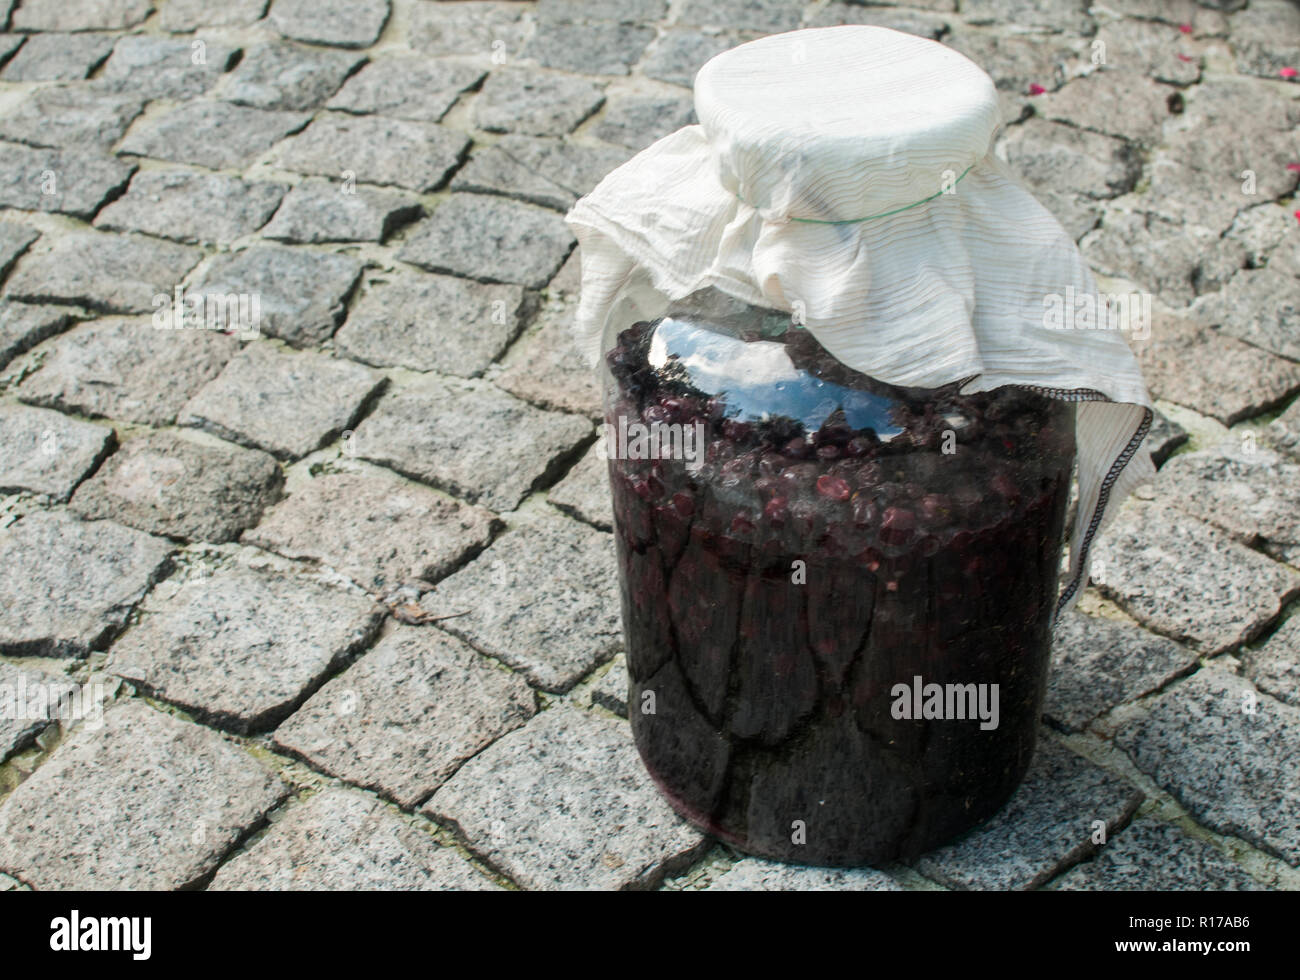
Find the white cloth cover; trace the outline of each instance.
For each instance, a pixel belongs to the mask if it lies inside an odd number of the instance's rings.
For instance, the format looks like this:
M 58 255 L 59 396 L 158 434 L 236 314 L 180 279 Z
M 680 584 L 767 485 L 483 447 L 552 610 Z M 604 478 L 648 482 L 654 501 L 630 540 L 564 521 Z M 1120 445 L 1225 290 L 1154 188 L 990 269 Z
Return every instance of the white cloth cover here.
M 753 305 L 792 312 L 825 348 L 849 367 L 894 385 L 930 388 L 968 379 L 966 393 L 1010 385 L 1032 386 L 1079 404 L 1076 426 L 1079 492 L 1069 569 L 1059 608 L 1072 606 L 1086 580 L 1086 556 L 1092 539 L 1134 484 L 1154 473 L 1148 453 L 1140 447 L 1151 421 L 1150 402 L 1137 363 L 1120 332 L 1070 314 L 1069 302 L 1101 301 L 1093 277 L 1072 239 L 991 153 L 1000 111 L 992 79 L 973 62 L 941 44 L 881 27 L 843 26 L 769 36 L 731 49 L 708 62 L 694 79 L 698 122 L 663 138 L 611 173 L 566 216 L 581 248 L 582 292 L 576 323 L 581 345 L 595 361 L 606 328 L 660 315 L 669 303 L 709 286 Z

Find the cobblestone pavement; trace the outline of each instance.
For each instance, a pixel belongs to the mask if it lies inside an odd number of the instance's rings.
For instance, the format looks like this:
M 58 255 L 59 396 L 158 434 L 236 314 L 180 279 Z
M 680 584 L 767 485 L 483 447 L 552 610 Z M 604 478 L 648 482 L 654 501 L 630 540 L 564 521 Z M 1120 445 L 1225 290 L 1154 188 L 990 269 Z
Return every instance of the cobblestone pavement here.
M 0 693 L 0 887 L 892 889 L 975 888 L 1300 888 L 1300 230 L 1294 197 L 1300 173 L 1300 9 L 1280 0 L 913 0 L 895 6 L 775 0 L 539 0 L 535 3 L 408 0 L 0 0 Z M 608 504 L 594 445 L 597 389 L 568 337 L 579 273 L 562 213 L 614 165 L 691 119 L 691 75 L 713 53 L 767 32 L 838 23 L 875 23 L 938 38 L 973 57 L 997 79 L 1008 120 L 1000 151 L 1072 232 L 1110 291 L 1154 294 L 1151 335 L 1133 338 L 1160 406 L 1158 482 L 1127 505 L 1101 544 L 1083 608 L 1061 625 L 1040 750 L 1023 789 L 988 825 L 911 865 L 848 872 L 786 867 L 738 856 L 674 817 L 641 768 L 628 732 Z M 258 300 L 261 332 L 154 328 L 174 311 L 177 289 Z

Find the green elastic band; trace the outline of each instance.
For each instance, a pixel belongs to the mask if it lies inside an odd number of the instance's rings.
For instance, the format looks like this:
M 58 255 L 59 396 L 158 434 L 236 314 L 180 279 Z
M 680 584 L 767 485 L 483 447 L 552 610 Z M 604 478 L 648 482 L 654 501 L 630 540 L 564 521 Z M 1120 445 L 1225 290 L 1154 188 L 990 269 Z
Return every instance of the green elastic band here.
M 898 214 L 929 202 L 944 194 L 944 189 L 934 194 L 905 206 L 889 211 L 856 219 L 828 220 L 792 217 L 787 220 L 794 222 L 837 225 L 857 223 Z M 953 186 L 968 174 L 974 165 L 972 164 L 953 182 Z M 738 200 L 745 204 L 744 199 L 737 196 Z

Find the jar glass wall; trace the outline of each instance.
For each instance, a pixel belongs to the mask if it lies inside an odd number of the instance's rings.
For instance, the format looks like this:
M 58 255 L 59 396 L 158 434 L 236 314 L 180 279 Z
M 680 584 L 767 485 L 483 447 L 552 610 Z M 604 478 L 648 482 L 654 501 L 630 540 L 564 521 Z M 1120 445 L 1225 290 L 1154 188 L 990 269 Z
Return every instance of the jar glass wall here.
M 637 746 L 652 777 L 678 812 L 723 840 L 753 854 L 802 863 L 851 866 L 907 858 L 947 841 L 996 812 L 1019 784 L 1032 754 L 1044 692 L 1074 449 L 1073 406 L 1024 388 L 958 395 L 958 384 L 928 391 L 889 386 L 842 365 L 784 313 L 748 307 L 708 289 L 674 305 L 660 319 L 615 325 L 604 339 L 606 429 L 631 692 L 628 709 Z

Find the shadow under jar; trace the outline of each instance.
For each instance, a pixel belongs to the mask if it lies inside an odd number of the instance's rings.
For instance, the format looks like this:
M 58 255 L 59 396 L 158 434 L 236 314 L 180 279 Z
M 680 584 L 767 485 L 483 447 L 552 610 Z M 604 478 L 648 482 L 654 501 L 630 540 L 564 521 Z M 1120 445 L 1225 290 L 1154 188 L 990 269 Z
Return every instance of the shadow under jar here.
M 844 366 L 785 314 L 743 306 L 709 290 L 677 303 L 657 320 L 618 325 L 605 336 L 605 409 L 630 689 L 629 712 L 636 743 L 653 780 L 680 815 L 748 853 L 799 863 L 847 866 L 908 859 L 951 839 L 992 815 L 1016 789 L 1031 759 L 1044 694 L 1074 447 L 1074 407 L 1033 390 L 1010 387 L 962 396 L 956 384 L 932 390 L 891 387 Z

